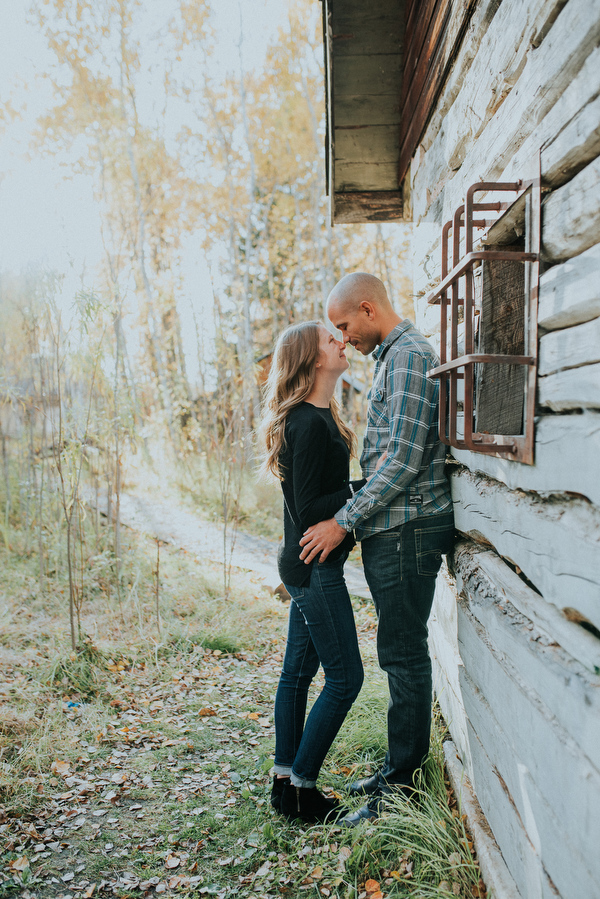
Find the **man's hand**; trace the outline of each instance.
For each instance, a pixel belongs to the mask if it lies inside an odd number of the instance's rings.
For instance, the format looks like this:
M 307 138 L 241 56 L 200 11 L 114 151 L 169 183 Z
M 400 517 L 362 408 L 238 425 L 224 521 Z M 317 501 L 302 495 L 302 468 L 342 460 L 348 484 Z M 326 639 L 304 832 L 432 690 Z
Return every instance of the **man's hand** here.
M 303 548 L 300 557 L 307 565 L 320 553 L 319 562 L 324 562 L 332 550 L 339 545 L 346 536 L 348 532 L 338 524 L 336 520 L 332 518 L 318 523 L 308 528 L 299 543 Z

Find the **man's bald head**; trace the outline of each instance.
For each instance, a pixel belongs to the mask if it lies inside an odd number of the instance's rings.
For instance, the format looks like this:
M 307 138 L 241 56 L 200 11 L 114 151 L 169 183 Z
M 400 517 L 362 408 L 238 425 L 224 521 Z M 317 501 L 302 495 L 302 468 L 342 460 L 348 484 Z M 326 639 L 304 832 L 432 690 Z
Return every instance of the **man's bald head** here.
M 365 355 L 369 354 L 391 331 L 401 319 L 394 311 L 382 281 L 369 273 L 357 272 L 343 277 L 330 293 L 327 303 L 327 314 L 334 326 L 341 331 L 344 341 Z
M 388 313 L 393 310 L 383 282 L 375 276 L 364 272 L 355 272 L 345 276 L 338 282 L 329 295 L 327 303 L 328 313 L 333 306 L 338 310 L 357 311 L 362 301 L 367 301 L 378 307 L 382 312 Z

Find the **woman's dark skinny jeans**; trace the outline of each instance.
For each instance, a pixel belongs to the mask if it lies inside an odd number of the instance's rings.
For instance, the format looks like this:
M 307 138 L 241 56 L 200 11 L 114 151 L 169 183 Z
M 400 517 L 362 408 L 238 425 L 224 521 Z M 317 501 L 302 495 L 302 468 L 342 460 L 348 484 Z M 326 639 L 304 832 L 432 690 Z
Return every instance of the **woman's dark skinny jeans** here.
M 295 786 L 309 788 L 315 786 L 322 763 L 363 683 L 363 671 L 351 602 L 343 576 L 343 560 L 312 565 L 310 583 L 302 588 L 286 585 L 291 597 L 288 636 L 282 672 L 276 695 L 275 708 L 276 749 L 274 770 L 276 774 L 290 775 Z M 308 691 L 320 665 L 324 668 L 325 684 L 305 721 Z

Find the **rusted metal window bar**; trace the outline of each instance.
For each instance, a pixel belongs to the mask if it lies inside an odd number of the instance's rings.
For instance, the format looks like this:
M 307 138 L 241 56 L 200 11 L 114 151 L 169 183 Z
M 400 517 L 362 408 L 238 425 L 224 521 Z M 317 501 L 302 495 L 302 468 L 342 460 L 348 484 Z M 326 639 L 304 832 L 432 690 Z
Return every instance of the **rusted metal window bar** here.
M 517 261 L 534 266 L 536 276 L 539 262 L 539 222 L 529 213 L 528 251 L 493 249 L 473 250 L 474 229 L 488 229 L 513 203 L 474 201 L 475 193 L 509 192 L 517 195 L 516 200 L 528 190 L 539 214 L 539 184 L 518 182 L 478 182 L 468 189 L 464 204 L 458 207 L 453 218 L 444 224 L 442 231 L 442 279 L 436 291 L 428 297 L 428 303 L 441 306 L 441 331 L 440 366 L 428 372 L 428 377 L 440 378 L 439 427 L 441 440 L 448 445 L 480 452 L 490 452 L 531 464 L 533 460 L 533 425 L 536 365 L 537 361 L 537 276 L 529 278 L 529 298 L 526 327 L 528 355 L 501 355 L 474 352 L 474 266 L 484 261 Z M 524 412 L 525 434 L 509 436 L 473 432 L 473 411 L 475 365 L 488 363 L 506 365 L 526 365 L 530 371 Z M 458 435 L 458 380 L 464 380 L 464 431 L 462 439 Z M 464 330 L 464 354 L 458 355 L 459 307 L 463 307 Z M 493 218 L 474 218 L 477 213 L 497 213 Z M 460 255 L 461 231 L 464 227 L 464 256 Z M 449 272 L 450 236 L 452 240 L 452 268 Z M 464 297 L 460 297 L 459 285 L 462 279 L 464 283 Z

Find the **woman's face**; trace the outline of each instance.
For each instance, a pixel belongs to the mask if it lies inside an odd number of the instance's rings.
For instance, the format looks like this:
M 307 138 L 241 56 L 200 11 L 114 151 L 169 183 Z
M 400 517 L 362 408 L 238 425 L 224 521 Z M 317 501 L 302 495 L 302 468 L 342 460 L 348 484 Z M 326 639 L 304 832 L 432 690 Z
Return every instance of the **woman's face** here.
M 346 358 L 344 342 L 336 339 L 333 334 L 322 325 L 319 325 L 319 346 L 318 365 L 320 370 L 340 374 L 348 368 L 349 364 Z

